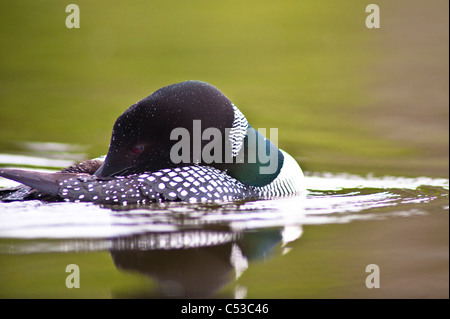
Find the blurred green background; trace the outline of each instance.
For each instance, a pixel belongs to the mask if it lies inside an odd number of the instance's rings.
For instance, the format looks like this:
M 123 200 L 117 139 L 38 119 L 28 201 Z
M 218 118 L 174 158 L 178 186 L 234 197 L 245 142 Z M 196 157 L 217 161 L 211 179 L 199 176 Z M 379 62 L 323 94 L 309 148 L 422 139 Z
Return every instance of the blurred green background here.
M 306 171 L 348 172 L 362 174 L 420 176 L 448 177 L 448 0 L 347 1 L 342 0 L 268 1 L 113 1 L 1 0 L 0 5 L 0 153 L 23 152 L 16 142 L 29 141 L 71 143 L 88 146 L 88 157 L 106 154 L 114 121 L 127 107 L 163 86 L 186 80 L 201 80 L 215 85 L 240 108 L 254 127 L 279 128 L 278 145 L 292 154 Z M 436 244 L 424 245 L 422 254 L 418 253 L 423 237 L 433 241 L 437 235 L 447 255 L 443 278 L 448 282 L 448 214 L 444 214 L 444 221 L 431 215 L 431 223 L 420 216 L 413 219 L 415 228 L 407 225 L 405 220 L 390 220 L 388 230 L 382 221 L 357 224 L 306 226 L 305 234 L 288 256 L 256 265 L 240 279 L 249 290 L 248 297 L 373 297 L 365 289 L 362 295 L 360 285 L 363 266 L 384 257 L 386 265 L 398 264 L 391 279 L 413 266 L 419 269 L 415 288 L 401 284 L 402 296 L 418 292 L 427 284 L 439 286 L 443 281 L 428 283 L 427 276 L 440 270 L 432 264 L 424 266 Z M 149 284 L 140 277 L 115 270 L 107 251 L 93 254 L 3 255 L 0 297 L 109 297 L 112 291 L 134 290 Z M 86 289 L 79 291 L 67 290 L 55 273 L 74 260 L 83 267 Z M 381 12 L 381 29 L 367 29 L 365 6 L 370 3 L 379 4 Z M 66 5 L 76 3 L 80 7 L 81 25 L 79 29 L 66 29 Z M 355 290 L 344 294 L 339 290 L 343 282 L 354 284 Z
M 306 171 L 320 171 L 408 175 L 448 176 L 448 12 L 448 1 L 433 0 L 430 6 L 417 1 L 378 1 L 381 11 L 381 29 L 367 29 L 365 7 L 372 1 L 188 1 L 75 1 L 80 9 L 80 29 L 67 29 L 65 23 L 67 2 L 54 0 L 42 1 L 7 0 L 0 3 L 1 38 L 0 65 L 0 152 L 18 151 L 15 141 L 42 141 L 80 144 L 89 146 L 89 157 L 106 154 L 114 121 L 126 108 L 162 86 L 190 79 L 209 82 L 226 94 L 243 112 L 254 127 L 279 128 L 278 145 L 292 154 Z M 419 92 L 426 92 L 431 86 L 436 92 L 423 99 L 413 96 Z M 438 79 L 425 77 L 427 73 L 440 75 Z M 413 102 L 417 112 L 410 116 Z

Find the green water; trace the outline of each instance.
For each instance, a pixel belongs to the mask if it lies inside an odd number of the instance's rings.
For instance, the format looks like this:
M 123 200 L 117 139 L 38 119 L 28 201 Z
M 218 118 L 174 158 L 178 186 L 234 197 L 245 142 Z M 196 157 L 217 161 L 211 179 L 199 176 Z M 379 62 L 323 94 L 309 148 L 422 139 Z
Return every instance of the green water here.
M 27 155 L 37 153 L 23 147 L 22 142 L 58 142 L 85 146 L 81 154 L 88 159 L 106 153 L 114 120 L 129 106 L 162 86 L 191 79 L 209 82 L 226 94 L 243 112 L 253 127 L 279 128 L 278 145 L 295 157 L 306 173 L 325 172 L 367 175 L 448 178 L 448 2 L 435 0 L 428 4 L 418 1 L 378 1 L 383 25 L 377 30 L 365 28 L 365 2 L 345 1 L 226 1 L 188 1 L 135 1 L 125 4 L 118 1 L 78 1 L 81 20 L 79 29 L 65 28 L 65 4 L 58 1 L 7 1 L 0 2 L 0 99 L 0 153 Z M 429 202 L 382 208 L 371 206 L 364 213 L 396 213 L 395 217 L 359 219 L 352 222 L 327 222 L 302 225 L 302 236 L 289 244 L 290 252 L 284 255 L 282 243 L 275 242 L 271 257 L 256 259 L 237 281 L 231 280 L 212 296 L 257 298 L 400 297 L 448 297 L 448 188 L 440 187 Z M 13 246 L 40 244 L 43 239 L 1 238 L 0 297 L 82 297 L 93 298 L 159 296 L 156 280 L 134 272 L 120 271 L 114 264 L 108 249 L 82 249 L 56 253 L 44 249 L 34 253 L 4 253 Z M 382 271 L 382 288 L 369 290 L 364 286 L 366 264 L 380 264 Z M 82 271 L 82 289 L 67 289 L 64 284 L 66 264 L 77 263 Z M 387 193 L 418 199 L 431 190 L 415 189 L 407 192 L 400 187 Z M 340 195 L 330 188 L 329 193 L 311 194 L 313 199 Z M 353 195 L 349 187 L 342 196 Z

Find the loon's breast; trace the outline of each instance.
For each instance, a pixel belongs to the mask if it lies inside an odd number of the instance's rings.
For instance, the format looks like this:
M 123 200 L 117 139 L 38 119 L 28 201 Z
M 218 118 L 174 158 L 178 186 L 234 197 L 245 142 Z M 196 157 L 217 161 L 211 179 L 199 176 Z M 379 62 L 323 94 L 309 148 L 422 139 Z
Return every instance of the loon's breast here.
M 277 177 L 269 184 L 265 186 L 256 188 L 258 190 L 259 196 L 265 198 L 269 198 L 289 196 L 305 196 L 306 192 L 303 172 L 298 164 L 295 159 L 286 152 L 282 150 L 279 150 L 282 152 L 284 159 L 283 165 Z

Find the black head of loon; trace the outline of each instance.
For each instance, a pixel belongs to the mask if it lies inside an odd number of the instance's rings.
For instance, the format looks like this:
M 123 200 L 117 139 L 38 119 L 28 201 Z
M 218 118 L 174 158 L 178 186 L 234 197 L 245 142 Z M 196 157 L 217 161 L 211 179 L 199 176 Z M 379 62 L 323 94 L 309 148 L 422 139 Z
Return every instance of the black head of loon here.
M 283 164 L 283 156 L 276 146 L 251 127 L 244 116 L 225 95 L 212 85 L 197 81 L 188 81 L 164 87 L 128 108 L 115 122 L 108 152 L 104 163 L 95 175 L 100 177 L 115 176 L 124 176 L 146 172 L 152 172 L 162 169 L 194 165 L 194 164 L 211 166 L 223 170 L 246 185 L 261 186 L 268 184 L 276 178 Z M 271 166 L 272 168 L 261 175 L 261 168 Z

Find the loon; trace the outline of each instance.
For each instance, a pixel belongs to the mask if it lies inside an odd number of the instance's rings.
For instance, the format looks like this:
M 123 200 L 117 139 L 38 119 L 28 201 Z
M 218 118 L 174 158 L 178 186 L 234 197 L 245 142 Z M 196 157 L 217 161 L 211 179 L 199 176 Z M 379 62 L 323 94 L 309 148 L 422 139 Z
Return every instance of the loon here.
M 21 196 L 12 192 L 1 200 L 36 199 L 75 202 L 91 202 L 104 205 L 136 205 L 167 201 L 198 202 L 214 202 L 250 199 L 264 199 L 305 194 L 302 169 L 289 154 L 278 148 L 250 125 L 241 111 L 220 91 L 212 85 L 198 81 L 187 81 L 163 87 L 130 107 L 115 121 L 107 157 L 83 162 L 55 173 L 45 173 L 0 167 L 0 176 L 22 183 Z

